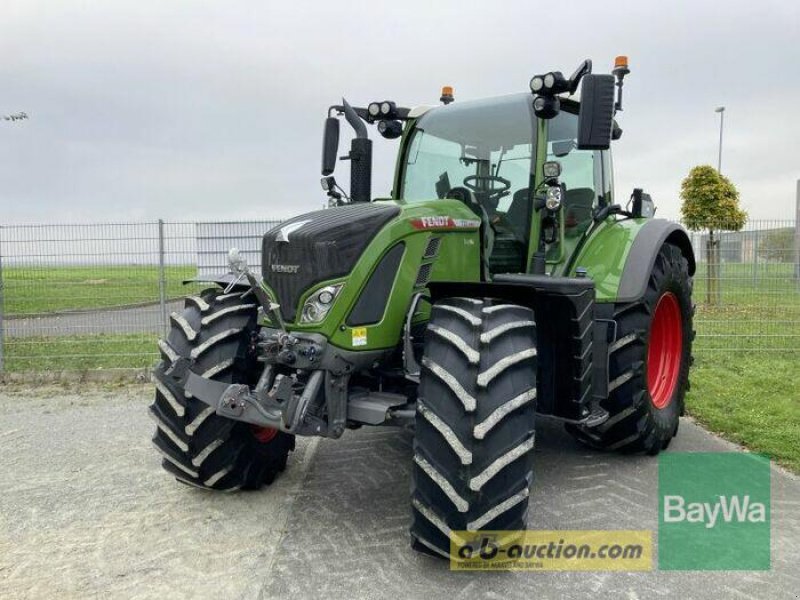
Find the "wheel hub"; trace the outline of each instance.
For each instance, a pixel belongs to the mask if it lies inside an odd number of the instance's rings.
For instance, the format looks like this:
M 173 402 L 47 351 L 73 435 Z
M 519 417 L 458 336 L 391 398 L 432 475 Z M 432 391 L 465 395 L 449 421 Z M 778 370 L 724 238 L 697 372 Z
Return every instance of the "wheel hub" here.
M 278 429 L 268 427 L 264 427 L 253 425 L 252 430 L 254 436 L 258 441 L 262 443 L 266 443 L 272 440 L 278 433 Z
M 677 297 L 671 292 L 667 292 L 662 295 L 657 304 L 652 321 L 648 348 L 647 367 L 647 384 L 652 404 L 658 409 L 663 409 L 670 403 L 678 383 L 683 352 L 683 328 L 680 307 Z

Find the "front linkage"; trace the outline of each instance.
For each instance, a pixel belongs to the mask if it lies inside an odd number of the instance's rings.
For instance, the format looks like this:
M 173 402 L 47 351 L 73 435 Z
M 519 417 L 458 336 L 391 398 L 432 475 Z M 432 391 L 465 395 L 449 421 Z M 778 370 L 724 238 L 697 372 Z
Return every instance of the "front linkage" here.
M 221 382 L 194 372 L 189 358 L 178 358 L 167 372 L 188 394 L 213 408 L 219 416 L 293 434 L 339 438 L 349 424 L 411 424 L 415 397 L 410 397 L 396 385 L 389 391 L 369 389 L 350 385 L 351 376 L 383 364 L 391 357 L 392 351 L 348 351 L 332 345 L 320 333 L 288 332 L 282 328 L 264 326 L 253 332 L 250 350 L 263 367 L 255 385 Z M 594 285 L 590 279 L 555 278 L 533 275 L 498 276 L 493 283 L 432 283 L 430 300 L 434 303 L 449 297 L 486 297 L 501 298 L 532 309 L 539 314 L 539 412 L 552 415 L 574 424 L 595 427 L 608 419 L 608 413 L 599 404 L 606 394 L 608 379 L 606 354 L 612 321 L 596 317 L 603 307 L 594 304 Z M 412 308 L 406 318 L 402 344 L 406 358 L 401 376 L 406 381 L 418 381 L 418 366 L 413 354 Z M 279 322 L 279 307 L 269 299 L 253 277 L 249 291 L 261 302 L 261 312 Z
M 348 420 L 379 424 L 390 419 L 389 408 L 409 403 L 404 395 L 385 392 L 372 392 L 351 397 L 348 384 L 351 374 L 365 369 L 381 358 L 386 352 L 348 352 L 329 345 L 324 337 L 318 334 L 288 333 L 265 326 L 255 337 L 258 359 L 265 366 L 254 388 L 244 384 L 227 384 L 193 373 L 185 359 L 176 365 L 175 378 L 193 396 L 214 408 L 220 416 L 299 435 L 312 435 L 335 438 L 342 436 Z M 295 373 L 278 372 L 279 365 L 290 367 Z

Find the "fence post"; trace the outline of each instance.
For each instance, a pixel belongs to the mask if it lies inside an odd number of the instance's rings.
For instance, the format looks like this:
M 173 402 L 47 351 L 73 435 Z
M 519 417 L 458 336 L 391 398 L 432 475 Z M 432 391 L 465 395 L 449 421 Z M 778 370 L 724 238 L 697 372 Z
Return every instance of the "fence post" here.
M 797 180 L 796 211 L 794 235 L 795 246 L 794 259 L 795 264 L 794 269 L 795 278 L 798 285 L 800 285 L 800 179 Z
M 760 242 L 759 229 L 757 228 L 761 225 L 756 225 L 756 228 L 754 232 L 753 257 L 753 285 L 756 286 L 758 285 L 759 256 L 759 246 Z
M 164 228 L 164 220 L 158 219 L 158 235 L 159 257 L 159 298 L 161 311 L 162 331 L 165 338 L 168 334 L 168 326 L 166 302 L 166 288 L 165 265 L 165 251 Z
M 0 225 L 0 374 L 4 373 L 4 284 L 2 264 L 2 241 L 3 237 L 2 234 L 3 226 Z

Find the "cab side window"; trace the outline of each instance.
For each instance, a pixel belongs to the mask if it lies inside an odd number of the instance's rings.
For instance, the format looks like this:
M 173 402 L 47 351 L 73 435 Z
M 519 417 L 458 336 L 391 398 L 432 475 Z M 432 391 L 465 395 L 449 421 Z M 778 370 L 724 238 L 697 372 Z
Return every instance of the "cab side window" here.
M 565 236 L 569 238 L 582 235 L 592 222 L 592 213 L 600 198 L 605 196 L 603 177 L 603 152 L 595 150 L 577 150 L 577 135 L 578 115 L 562 110 L 557 117 L 549 121 L 548 136 L 548 160 L 558 161 L 563 169 L 560 180 L 565 186 L 566 192 L 563 209 Z

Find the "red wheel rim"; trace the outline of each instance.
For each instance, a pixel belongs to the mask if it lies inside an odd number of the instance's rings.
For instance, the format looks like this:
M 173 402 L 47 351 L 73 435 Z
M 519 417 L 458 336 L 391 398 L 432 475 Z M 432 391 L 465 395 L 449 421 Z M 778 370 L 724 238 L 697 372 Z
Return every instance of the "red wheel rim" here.
M 266 443 L 272 440 L 277 434 L 278 430 L 274 428 L 264 427 L 260 427 L 253 424 L 252 429 L 254 437 L 261 443 Z
M 648 348 L 647 369 L 647 377 L 648 389 L 652 403 L 657 409 L 663 409 L 670 403 L 678 383 L 682 358 L 683 338 L 682 315 L 677 297 L 672 292 L 667 292 L 662 295 L 657 304 L 652 321 Z

